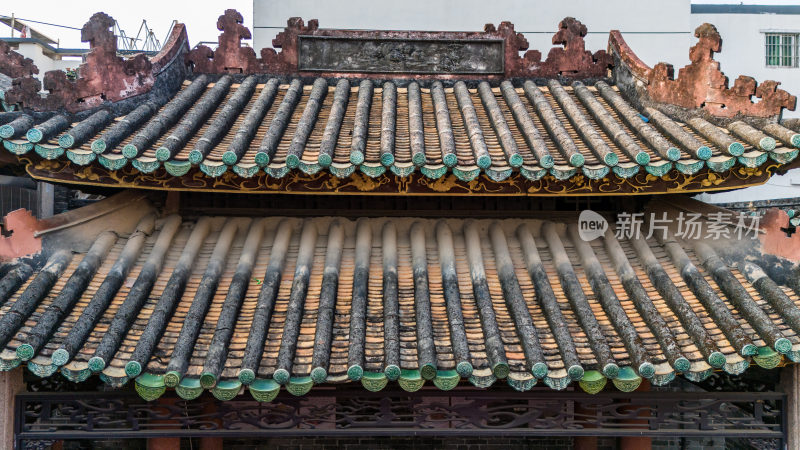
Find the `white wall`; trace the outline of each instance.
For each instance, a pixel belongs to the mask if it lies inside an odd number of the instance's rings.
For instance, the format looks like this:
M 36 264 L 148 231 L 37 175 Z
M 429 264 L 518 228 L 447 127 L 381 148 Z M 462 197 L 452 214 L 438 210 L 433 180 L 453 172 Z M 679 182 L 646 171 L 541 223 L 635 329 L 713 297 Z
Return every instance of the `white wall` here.
M 68 68 L 77 69 L 81 63 L 81 59 L 75 60 L 69 60 L 55 59 L 43 53 L 43 48 L 38 44 L 30 42 L 21 42 L 15 51 L 28 58 L 32 59 L 34 64 L 38 67 L 39 72 L 38 76 L 40 80 L 46 72 L 52 70 L 64 70 Z
M 254 0 L 253 48 L 258 49 L 270 46 L 276 34 L 284 28 L 289 17 L 301 17 L 306 21 L 317 18 L 321 28 L 335 28 L 458 31 L 481 31 L 486 23 L 512 22 L 518 32 L 524 32 L 531 49 L 541 50 L 544 59 L 552 45 L 551 40 L 560 20 L 568 16 L 575 17 L 588 26 L 587 49 L 594 51 L 607 48 L 608 33 L 612 28 L 621 30 L 629 44 L 646 63 L 653 65 L 661 60 L 682 66 L 688 62 L 688 50 L 693 29 L 690 23 L 690 0 L 608 0 L 604 1 L 588 0 L 534 1 L 530 0 L 320 0 Z
M 800 33 L 800 15 L 776 14 L 691 14 L 692 29 L 706 22 L 715 25 L 722 38 L 721 52 L 716 55 L 715 59 L 720 62 L 720 68 L 728 78 L 731 86 L 739 75 L 753 76 L 759 83 L 766 80 L 775 80 L 781 82 L 780 88 L 786 90 L 791 94 L 800 97 L 800 68 L 772 68 L 766 66 L 765 55 L 765 37 L 762 30 L 779 30 Z M 800 107 L 793 111 L 784 111 L 784 117 L 800 117 Z

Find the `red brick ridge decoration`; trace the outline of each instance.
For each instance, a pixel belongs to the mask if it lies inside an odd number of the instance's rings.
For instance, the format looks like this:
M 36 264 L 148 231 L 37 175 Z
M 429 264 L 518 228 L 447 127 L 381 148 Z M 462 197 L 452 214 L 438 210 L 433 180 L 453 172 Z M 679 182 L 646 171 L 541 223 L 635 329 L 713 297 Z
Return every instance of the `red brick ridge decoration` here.
M 603 49 L 593 54 L 585 49 L 586 26 L 570 16 L 560 22 L 558 31 L 553 38 L 553 44 L 565 46 L 551 49 L 546 60 L 542 62 L 540 50 L 530 50 L 520 57 L 520 52 L 528 50 L 529 44 L 526 38 L 515 31 L 512 22 L 501 22 L 497 27 L 488 23 L 482 32 L 397 31 L 320 29 L 317 20 L 310 20 L 307 25 L 298 17 L 290 18 L 285 29 L 276 36 L 272 43 L 279 52 L 272 48 L 261 49 L 259 59 L 253 49 L 242 45 L 242 39 L 251 39 L 250 30 L 244 26 L 241 14 L 233 9 L 228 9 L 218 18 L 217 27 L 222 32 L 218 40 L 219 46 L 214 52 L 208 46 L 199 46 L 186 55 L 186 63 L 192 65 L 195 73 L 264 73 L 302 75 L 314 75 L 298 71 L 298 36 L 313 36 L 363 38 L 422 39 L 465 39 L 469 40 L 500 39 L 505 40 L 505 72 L 502 77 L 551 77 L 586 78 L 606 76 L 612 58 Z M 327 76 L 346 77 L 381 77 L 387 74 L 363 73 L 326 73 Z M 457 76 L 446 74 L 432 75 L 418 75 L 414 78 L 453 78 Z M 488 75 L 463 75 L 458 78 L 492 78 L 498 76 Z M 405 75 L 396 73 L 389 76 L 396 78 Z
M 795 263 L 800 262 L 800 237 L 796 234 L 789 236 L 781 229 L 788 226 L 790 222 L 788 214 L 784 211 L 776 208 L 770 208 L 766 212 L 761 220 L 760 226 L 763 233 L 759 235 L 763 252 L 788 259 Z
M 31 212 L 25 209 L 18 209 L 7 214 L 3 219 L 4 230 L 11 233 L 9 237 L 0 236 L 0 261 L 6 262 L 18 257 L 26 256 L 38 253 L 42 250 L 41 238 L 35 236 L 35 232 L 41 229 L 39 221 L 33 216 Z
M 9 44 L 4 41 L 0 40 L 0 73 L 4 74 L 12 78 L 30 77 L 39 73 L 38 67 L 34 65 L 32 60 L 10 49 Z
M 795 109 L 797 99 L 786 91 L 776 88 L 780 83 L 772 80 L 764 81 L 758 87 L 754 78 L 742 75 L 736 79 L 732 88 L 728 88 L 728 78 L 719 70 L 719 63 L 713 59 L 713 54 L 720 51 L 722 40 L 716 28 L 706 22 L 695 30 L 695 35 L 700 41 L 689 50 L 691 63 L 680 70 L 676 80 L 672 65 L 665 63 L 658 63 L 648 75 L 648 94 L 654 101 L 673 104 L 687 108 L 702 108 L 713 115 L 723 117 L 732 117 L 740 113 L 751 116 L 766 117 L 778 115 L 784 107 L 790 110 Z M 751 99 L 753 95 L 761 100 L 754 104 Z
M 44 73 L 43 87 L 51 93 L 43 98 L 38 95 L 40 85 L 37 79 L 35 83 L 24 79 L 14 80 L 12 89 L 7 93 L 7 101 L 37 110 L 51 110 L 63 107 L 72 112 L 93 108 L 108 100 L 113 102 L 149 91 L 154 83 L 151 61 L 141 53 L 128 60 L 117 56 L 116 36 L 110 31 L 114 23 L 113 18 L 102 12 L 94 14 L 81 30 L 81 40 L 90 44 L 90 50 L 85 62 L 78 67 L 79 78 L 75 81 L 67 80 L 65 71 L 55 70 Z
M 90 109 L 99 106 L 106 101 L 114 102 L 149 92 L 154 85 L 156 76 L 188 43 L 184 24 L 177 24 L 173 29 L 172 33 L 159 54 L 150 60 L 142 53 L 127 59 L 117 56 L 117 41 L 111 29 L 115 20 L 104 13 L 100 12 L 93 15 L 81 30 L 81 40 L 90 44 L 90 49 L 85 62 L 79 66 L 77 81 L 68 80 L 64 71 L 58 70 L 49 71 L 43 75 L 43 83 L 31 76 L 39 71 L 30 59 L 24 59 L 15 52 L 7 52 L 8 45 L 0 40 L 0 72 L 13 76 L 12 87 L 5 94 L 7 103 L 39 111 L 63 109 L 73 112 Z M 50 93 L 45 97 L 38 95 L 43 85 Z
M 559 23 L 559 30 L 552 38 L 552 45 L 563 45 L 565 48 L 555 47 L 550 50 L 545 61 L 541 62 L 541 53 L 536 50 L 527 51 L 523 59 L 523 68 L 533 76 L 553 78 L 559 75 L 574 78 L 589 78 L 606 76 L 607 70 L 612 64 L 612 57 L 604 50 L 599 50 L 593 54 L 585 49 L 585 43 L 584 38 L 587 33 L 587 27 L 578 20 L 572 17 L 567 17 Z M 513 76 L 526 76 L 524 72 Z

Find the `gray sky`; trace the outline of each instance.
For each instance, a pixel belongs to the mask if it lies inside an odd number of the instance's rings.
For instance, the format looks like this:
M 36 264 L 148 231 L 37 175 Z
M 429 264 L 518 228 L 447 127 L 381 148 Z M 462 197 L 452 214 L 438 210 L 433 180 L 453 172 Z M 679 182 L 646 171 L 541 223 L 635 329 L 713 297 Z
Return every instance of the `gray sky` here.
M 117 20 L 122 28 L 129 37 L 135 37 L 144 18 L 159 40 L 163 43 L 173 18 L 186 24 L 191 46 L 200 41 L 216 41 L 219 32 L 216 28 L 217 17 L 229 8 L 237 9 L 243 16 L 245 26 L 252 27 L 252 10 L 253 0 L 196 1 L 146 0 L 109 1 L 87 0 L 74 1 L 54 0 L 29 0 L 27 1 L 8 1 L 0 2 L 0 14 L 10 16 L 13 12 L 16 17 L 74 27 L 80 29 L 95 12 L 105 12 Z M 48 36 L 61 42 L 61 47 L 76 48 L 85 48 L 89 45 L 80 41 L 80 31 L 37 24 L 29 24 L 34 28 Z M 0 36 L 9 36 L 10 28 L 0 23 Z
M 186 24 L 191 46 L 200 41 L 216 41 L 219 32 L 216 28 L 216 19 L 227 8 L 237 9 L 243 16 L 245 25 L 252 28 L 252 14 L 253 0 L 230 0 L 218 1 L 198 0 L 194 1 L 146 0 L 109 1 L 105 0 L 85 0 L 69 2 L 62 0 L 30 0 L 22 2 L 7 1 L 0 4 L 0 14 L 9 16 L 14 13 L 16 17 L 69 26 L 80 29 L 93 13 L 103 11 L 115 18 L 129 37 L 136 36 L 143 19 L 147 20 L 148 25 L 153 29 L 157 38 L 163 43 L 173 18 Z M 84 48 L 88 45 L 80 41 L 80 31 L 37 24 L 30 24 L 36 29 L 54 39 L 60 40 L 61 47 Z M 799 4 L 800 0 L 749 0 L 743 4 Z M 692 3 L 712 3 L 721 4 L 738 2 L 730 0 L 693 0 Z M 0 24 L 0 37 L 10 35 L 10 28 Z M 313 11 L 302 17 L 307 20 L 313 18 Z M 278 22 L 283 23 L 285 17 Z

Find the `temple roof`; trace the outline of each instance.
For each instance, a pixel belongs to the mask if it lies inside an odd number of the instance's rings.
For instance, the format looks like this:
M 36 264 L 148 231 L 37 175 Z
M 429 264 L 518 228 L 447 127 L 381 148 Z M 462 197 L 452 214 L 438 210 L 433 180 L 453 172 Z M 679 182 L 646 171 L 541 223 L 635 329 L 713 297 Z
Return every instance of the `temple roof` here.
M 62 113 L 37 124 L 25 115 L 0 128 L 6 151 L 40 161 L 32 164 L 34 176 L 45 177 L 44 171 L 54 172 L 53 179 L 63 179 L 87 169 L 99 175 L 117 171 L 150 175 L 135 184 L 142 187 L 206 188 L 218 178 L 230 183 L 263 185 L 299 177 L 323 177 L 342 184 L 356 171 L 381 185 L 393 177 L 400 184 L 412 179 L 421 184 L 447 180 L 466 186 L 475 181 L 511 182 L 533 185 L 547 175 L 558 181 L 583 176 L 591 183 L 612 177 L 635 187 L 667 174 L 709 177 L 735 170 L 774 167 L 792 162 L 798 154 L 800 134 L 773 122 L 757 128 L 738 120 L 723 128 L 697 116 L 683 124 L 650 107 L 645 118 L 611 86 L 601 81 L 590 87 L 578 82 L 566 86 L 552 79 L 545 88 L 530 81 L 516 87 L 509 81 L 493 88 L 486 81 L 470 88 L 462 81 L 449 88 L 435 82 L 428 87 L 367 80 L 354 86 L 345 79 L 333 85 L 327 79 L 285 81 L 251 75 L 243 78 L 227 75 L 214 81 L 204 74 L 189 82 L 165 105 L 146 103 L 117 120 L 103 110 L 73 124 Z M 697 184 L 684 190 L 705 190 L 711 187 Z M 185 183 L 167 181 L 181 176 Z M 730 187 L 729 180 L 716 188 Z
M 672 67 L 663 63 L 651 68 L 639 60 L 617 30 L 609 35 L 609 52 L 585 50 L 586 27 L 574 18 L 564 18 L 553 37 L 554 47 L 544 59 L 509 22 L 487 26 L 483 32 L 453 32 L 330 30 L 294 17 L 272 42 L 276 49 L 262 49 L 259 55 L 240 41 L 251 36 L 237 11 L 229 10 L 219 18 L 220 39 L 215 51 L 203 45 L 188 51 L 185 28 L 179 25 L 162 52 L 151 60 L 142 55 L 126 61 L 116 56 L 108 27 L 110 17 L 98 12 L 83 28 L 92 49 L 75 82 L 54 71 L 44 76 L 48 96 L 40 97 L 35 65 L 0 46 L 0 72 L 13 73 L 14 83 L 1 100 L 17 111 L 0 115 L 0 140 L 34 178 L 70 183 L 156 189 L 268 192 L 543 195 L 560 194 L 578 195 L 689 192 L 731 188 L 763 183 L 772 173 L 796 166 L 800 131 L 778 122 L 782 108 L 794 109 L 797 98 L 778 88 L 779 83 L 740 76 L 731 88 L 713 58 L 722 38 L 708 23 L 697 29 L 698 43 L 690 52 L 692 62 L 675 79 Z
M 447 390 L 462 382 L 485 388 L 499 381 L 525 391 L 540 383 L 558 390 L 576 382 L 587 392 L 599 392 L 610 379 L 617 388 L 630 392 L 645 378 L 657 385 L 667 384 L 678 374 L 700 381 L 717 369 L 737 375 L 753 364 L 768 368 L 800 358 L 800 284 L 786 252 L 780 216 L 760 225 L 747 219 L 745 225 L 761 229 L 759 239 L 735 234 L 736 216 L 716 220 L 731 212 L 668 196 L 647 209 L 660 218 L 696 213 L 702 226 L 730 232 L 727 239 L 677 237 L 673 228 L 648 238 L 609 227 L 592 241 L 574 214 L 543 212 L 540 218 L 487 220 L 405 218 L 279 217 L 158 217 L 145 195 L 129 192 L 41 222 L 17 212 L 6 218 L 15 235 L 0 242 L 4 255 L 36 255 L 3 267 L 0 290 L 0 367 L 5 371 L 23 364 L 40 377 L 60 372 L 75 382 L 96 374 L 113 387 L 134 381 L 138 392 L 149 401 L 173 386 L 182 397 L 194 398 L 207 389 L 220 399 L 234 398 L 244 386 L 257 400 L 271 400 L 282 386 L 298 396 L 320 383 L 358 382 L 375 391 L 396 380 L 406 390 L 418 390 L 426 381 Z

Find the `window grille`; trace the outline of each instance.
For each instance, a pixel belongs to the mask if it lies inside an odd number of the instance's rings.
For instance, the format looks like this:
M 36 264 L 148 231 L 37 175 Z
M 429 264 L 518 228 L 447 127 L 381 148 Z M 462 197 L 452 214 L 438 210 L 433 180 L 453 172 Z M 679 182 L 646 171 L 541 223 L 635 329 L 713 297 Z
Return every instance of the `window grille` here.
M 766 67 L 798 67 L 798 34 L 794 33 L 765 33 Z

